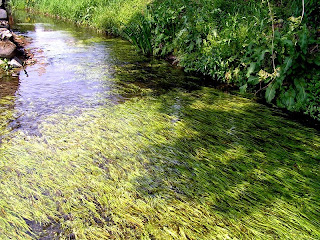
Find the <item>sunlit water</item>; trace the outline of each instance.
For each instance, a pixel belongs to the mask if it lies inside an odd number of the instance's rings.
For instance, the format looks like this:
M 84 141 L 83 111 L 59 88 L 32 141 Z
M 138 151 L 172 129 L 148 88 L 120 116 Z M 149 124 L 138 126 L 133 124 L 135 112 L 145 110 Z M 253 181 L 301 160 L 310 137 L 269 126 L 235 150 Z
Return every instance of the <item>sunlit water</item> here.
M 76 114 L 90 108 L 105 105 L 116 104 L 141 93 L 141 85 L 147 91 L 148 87 L 165 88 L 176 87 L 181 83 L 186 84 L 192 77 L 185 76 L 182 70 L 173 68 L 166 62 L 147 58 L 138 53 L 128 42 L 118 38 L 107 38 L 103 35 L 86 28 L 80 28 L 69 23 L 36 16 L 19 11 L 15 15 L 15 23 L 13 27 L 15 32 L 31 40 L 27 48 L 33 53 L 36 64 L 26 67 L 25 71 L 21 71 L 18 77 L 7 80 L 2 80 L 1 89 L 2 93 L 1 97 L 14 96 L 14 115 L 8 125 L 9 129 L 19 129 L 30 134 L 38 134 L 37 128 L 40 122 L 47 116 L 54 113 L 69 114 Z M 132 89 L 129 83 L 136 83 L 136 89 Z

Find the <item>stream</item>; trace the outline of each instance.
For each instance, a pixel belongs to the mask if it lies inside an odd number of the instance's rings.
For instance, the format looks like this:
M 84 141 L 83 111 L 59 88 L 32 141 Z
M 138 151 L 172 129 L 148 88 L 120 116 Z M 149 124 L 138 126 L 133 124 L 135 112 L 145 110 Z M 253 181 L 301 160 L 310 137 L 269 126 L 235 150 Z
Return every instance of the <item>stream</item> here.
M 165 61 L 140 55 L 130 43 L 118 38 L 107 37 L 85 27 L 27 12 L 15 11 L 13 30 L 30 42 L 26 47 L 34 56 L 35 63 L 11 77 L 1 77 L 0 83 L 0 239 L 241 239 L 252 236 L 259 236 L 266 239 L 287 239 L 286 232 L 298 239 L 317 239 L 320 235 L 319 225 L 320 189 L 320 136 L 319 131 L 290 120 L 286 114 L 276 109 L 269 108 L 252 100 L 211 88 L 203 78 L 184 73 L 182 69 L 172 66 Z
M 99 34 L 93 30 L 79 27 L 70 23 L 42 17 L 19 11 L 14 13 L 15 22 L 12 28 L 17 33 L 25 37 L 30 43 L 26 47 L 34 56 L 36 64 L 29 66 L 16 77 L 2 80 L 1 97 L 14 97 L 14 108 L 15 120 L 10 122 L 10 128 L 14 129 L 19 128 L 31 134 L 36 134 L 38 125 L 41 119 L 53 113 L 67 113 L 74 114 L 85 109 L 105 105 L 116 104 L 140 95 L 142 91 L 150 89 L 164 91 L 174 87 L 182 87 L 188 89 L 198 88 L 202 80 L 194 77 L 185 75 L 182 70 L 172 67 L 166 62 L 145 57 L 136 52 L 129 42 L 116 38 L 106 38 L 103 34 Z

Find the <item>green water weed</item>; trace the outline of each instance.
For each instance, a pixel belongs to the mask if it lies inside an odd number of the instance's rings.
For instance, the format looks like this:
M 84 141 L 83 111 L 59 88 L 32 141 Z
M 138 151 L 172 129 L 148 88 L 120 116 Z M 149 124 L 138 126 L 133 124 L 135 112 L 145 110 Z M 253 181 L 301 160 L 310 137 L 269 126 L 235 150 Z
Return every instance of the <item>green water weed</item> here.
M 243 98 L 229 95 L 207 88 L 189 93 L 173 91 L 161 96 L 130 100 L 120 105 L 90 110 L 76 117 L 52 115 L 40 126 L 41 136 L 29 136 L 17 131 L 15 136 L 3 142 L 0 148 L 1 172 L 1 236 L 15 236 L 22 238 L 32 231 L 36 238 L 50 234 L 50 225 L 60 239 L 74 236 L 78 239 L 187 239 L 219 239 L 232 238 L 271 239 L 276 238 L 289 239 L 294 236 L 300 239 L 317 239 L 320 235 L 318 223 L 319 217 L 319 158 L 320 138 L 316 131 L 273 114 L 268 108 Z M 35 223 L 42 227 L 36 228 Z

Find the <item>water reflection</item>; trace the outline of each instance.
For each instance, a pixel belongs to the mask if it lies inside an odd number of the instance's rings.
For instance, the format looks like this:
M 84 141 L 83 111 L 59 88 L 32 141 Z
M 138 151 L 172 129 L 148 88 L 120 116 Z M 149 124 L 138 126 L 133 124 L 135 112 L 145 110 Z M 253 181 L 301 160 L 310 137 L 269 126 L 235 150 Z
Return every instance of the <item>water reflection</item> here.
M 109 55 L 108 43 L 102 38 L 90 45 L 84 42 L 92 37 L 92 35 L 83 34 L 81 38 L 75 38 L 74 33 L 79 34 L 76 28 L 72 30 L 68 27 L 58 30 L 56 25 L 46 21 L 38 23 L 29 16 L 21 15 L 16 15 L 15 29 L 25 36 L 30 37 L 32 41 L 28 48 L 30 48 L 37 62 L 35 65 L 26 67 L 26 72 L 21 72 L 20 77 L 20 86 L 16 94 L 15 111 L 22 116 L 18 119 L 20 127 L 29 132 L 35 132 L 38 124 L 44 116 L 53 113 L 64 113 L 73 109 L 77 111 L 107 103 L 116 103 L 121 96 L 115 93 L 111 94 L 114 83 L 109 72 L 110 67 L 110 62 L 106 61 Z M 19 22 L 28 20 L 29 24 Z
M 31 39 L 31 44 L 27 46 L 32 52 L 37 63 L 28 67 L 20 73 L 19 80 L 10 82 L 16 86 L 11 94 L 16 96 L 14 109 L 15 115 L 19 117 L 13 121 L 13 128 L 19 128 L 30 134 L 37 134 L 37 125 L 47 116 L 54 113 L 69 114 L 76 114 L 101 105 L 108 106 L 120 103 L 134 96 L 143 96 L 147 93 L 157 94 L 162 92 L 166 92 L 168 88 L 179 87 L 192 89 L 198 86 L 200 79 L 185 75 L 181 69 L 171 67 L 167 62 L 148 58 L 136 52 L 131 44 L 118 38 L 108 38 L 89 29 L 83 28 L 64 22 L 29 14 L 25 12 L 13 12 L 15 21 L 12 29 L 22 35 Z
M 10 130 L 9 125 L 13 122 L 15 118 L 14 114 L 15 94 L 19 86 L 19 77 L 14 77 L 3 74 L 2 74 L 0 78 L 0 142 L 1 144 L 2 137 L 6 135 Z
M 1 99 L 8 96 L 14 96 L 19 86 L 19 77 L 17 76 L 13 76 L 15 77 L 5 75 L 1 75 L 0 80 L 0 99 Z

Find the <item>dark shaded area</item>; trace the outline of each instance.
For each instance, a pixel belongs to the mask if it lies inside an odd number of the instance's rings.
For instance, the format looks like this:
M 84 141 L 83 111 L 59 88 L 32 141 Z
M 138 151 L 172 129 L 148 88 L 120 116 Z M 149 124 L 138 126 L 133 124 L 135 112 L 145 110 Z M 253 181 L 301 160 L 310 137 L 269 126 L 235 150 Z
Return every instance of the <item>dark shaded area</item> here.
M 30 228 L 31 232 L 27 232 L 27 234 L 34 238 L 38 240 L 56 240 L 60 239 L 61 228 L 60 224 L 53 221 L 50 223 L 44 224 L 40 224 L 34 221 L 32 221 L 25 219 L 25 221 L 28 225 Z M 71 237 L 67 239 L 76 239 Z M 35 234 L 39 234 L 40 235 L 35 235 Z
M 19 87 L 19 78 L 18 76 L 14 77 L 10 75 L 8 75 L 4 74 L 0 76 L 0 98 L 2 98 L 8 96 L 15 96 L 15 94 Z
M 311 205 L 320 207 L 320 176 L 319 172 L 320 148 L 315 138 L 319 139 L 320 132 L 313 129 L 306 129 L 301 125 L 277 116 L 272 116 L 271 110 L 257 104 L 237 108 L 237 104 L 243 104 L 243 100 L 234 98 L 230 106 L 223 107 L 212 107 L 212 104 L 222 104 L 221 95 L 210 90 L 203 94 L 195 92 L 192 99 L 185 98 L 182 94 L 177 93 L 176 100 L 169 98 L 164 98 L 162 106 L 159 111 L 174 117 L 172 131 L 177 131 L 174 126 L 176 122 L 183 121 L 185 128 L 196 132 L 195 134 L 183 137 L 169 138 L 165 144 L 151 146 L 141 151 L 152 160 L 146 168 L 150 174 L 142 177 L 136 178 L 133 183 L 141 196 L 157 197 L 166 200 L 169 206 L 175 200 L 170 197 L 173 193 L 176 199 L 201 205 L 205 203 L 211 215 L 242 222 L 244 228 L 242 234 L 232 227 L 231 222 L 229 227 L 236 237 L 250 236 L 250 227 L 246 226 L 247 217 L 256 213 L 272 218 L 281 219 L 279 224 L 285 225 L 288 232 L 292 229 L 299 231 L 308 231 L 308 225 L 304 225 L 304 219 L 315 228 L 319 227 L 320 214 L 312 209 Z M 278 224 L 272 225 L 272 221 L 259 223 L 259 219 L 252 217 L 251 221 L 260 224 L 258 231 L 264 232 L 270 238 L 281 238 L 283 233 L 278 232 Z M 284 209 L 282 213 L 275 211 L 275 205 L 278 201 L 295 208 L 294 217 Z M 194 225 L 195 230 L 207 232 L 206 226 L 200 226 Z M 198 108 L 194 107 L 198 98 L 205 104 Z M 309 237 L 320 237 L 311 231 Z M 241 190 L 242 185 L 246 186 Z

